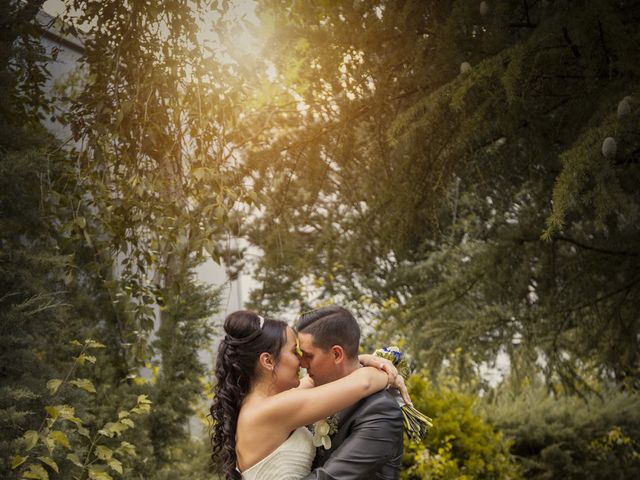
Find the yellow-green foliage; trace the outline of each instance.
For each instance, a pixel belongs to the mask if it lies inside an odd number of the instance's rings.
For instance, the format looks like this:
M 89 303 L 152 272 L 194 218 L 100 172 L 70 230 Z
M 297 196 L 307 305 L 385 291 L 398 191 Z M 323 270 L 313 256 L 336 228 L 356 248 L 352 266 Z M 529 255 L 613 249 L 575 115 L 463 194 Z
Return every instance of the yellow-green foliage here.
M 475 398 L 446 388 L 438 388 L 416 375 L 409 380 L 409 387 L 415 407 L 433 418 L 433 426 L 421 444 L 405 443 L 402 478 L 406 480 L 415 479 L 514 479 L 521 477 L 520 468 L 509 451 L 512 443 L 474 411 Z
M 77 416 L 75 406 L 67 404 L 54 404 L 58 399 L 59 390 L 69 385 L 91 394 L 97 393 L 91 380 L 84 378 L 71 379 L 78 367 L 87 363 L 96 364 L 96 357 L 87 353 L 92 350 L 106 347 L 95 340 L 86 340 L 83 344 L 74 339 L 71 343 L 81 349 L 64 380 L 52 379 L 47 382 L 47 387 L 51 396 L 50 405 L 45 406 L 46 415 L 39 429 L 26 431 L 23 435 L 20 449 L 11 460 L 10 466 L 20 479 L 49 480 L 49 471 L 60 473 L 60 463 L 73 464 L 82 472 L 81 476 L 97 480 L 111 480 L 114 473 L 123 475 L 123 461 L 136 456 L 135 446 L 119 438 L 123 432 L 135 426 L 134 416 L 148 414 L 151 409 L 151 402 L 146 395 L 138 395 L 136 404 L 132 408 L 118 411 L 118 418 L 106 423 L 100 428 L 89 429 L 87 421 Z M 113 438 L 109 446 L 105 442 Z
M 167 448 L 164 454 L 167 458 L 167 462 L 160 466 L 155 473 L 154 478 L 158 480 L 191 479 L 189 480 L 220 480 L 223 478 L 212 471 L 211 456 L 211 443 L 209 438 L 194 438 L 193 437 L 178 442 Z

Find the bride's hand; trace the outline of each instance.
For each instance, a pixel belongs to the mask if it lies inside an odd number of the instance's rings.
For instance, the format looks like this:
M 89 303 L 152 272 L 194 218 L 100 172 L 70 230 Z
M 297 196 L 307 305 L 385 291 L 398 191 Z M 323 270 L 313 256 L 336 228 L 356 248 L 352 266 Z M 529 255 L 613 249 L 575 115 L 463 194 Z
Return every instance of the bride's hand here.
M 312 378 L 308 375 L 304 375 L 300 380 L 300 383 L 298 388 L 311 388 L 315 387 L 315 383 Z
M 389 388 L 393 388 L 398 390 L 404 402 L 410 406 L 413 406 L 408 390 L 405 383 L 403 375 L 397 375 L 393 384 L 391 384 Z
M 367 354 L 362 354 L 358 356 L 360 365 L 361 364 L 364 366 L 368 366 L 377 368 L 385 372 L 389 377 L 389 385 L 392 385 L 398 375 L 398 371 L 391 361 L 385 359 L 375 355 Z
M 388 388 L 392 388 L 398 390 L 404 402 L 411 406 L 413 405 L 403 377 L 397 373 L 398 371 L 391 361 L 387 360 L 376 355 L 366 354 L 361 354 L 359 357 L 359 361 L 362 365 L 374 367 L 384 371 L 389 377 Z

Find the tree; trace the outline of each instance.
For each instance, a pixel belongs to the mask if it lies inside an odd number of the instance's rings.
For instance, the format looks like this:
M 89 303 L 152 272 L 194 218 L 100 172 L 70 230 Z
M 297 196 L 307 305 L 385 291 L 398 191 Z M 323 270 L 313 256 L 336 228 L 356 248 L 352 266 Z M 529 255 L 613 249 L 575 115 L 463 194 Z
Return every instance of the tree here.
M 78 325 L 67 315 L 69 298 L 74 294 L 67 291 L 63 280 L 65 269 L 72 261 L 58 248 L 55 231 L 43 206 L 48 186 L 58 181 L 63 174 L 60 162 L 61 155 L 54 152 L 55 142 L 40 125 L 39 118 L 46 110 L 41 94 L 46 71 L 41 62 L 44 56 L 33 20 L 42 2 L 31 2 L 24 5 L 3 3 L 0 12 L 7 25 L 2 30 L 2 41 L 0 49 L 0 87 L 3 92 L 0 104 L 0 323 L 3 333 L 1 338 L 0 405 L 0 420 L 3 426 L 0 447 L 2 453 L 1 476 L 9 478 L 9 459 L 22 432 L 38 423 L 32 412 L 42 412 L 46 379 L 60 366 L 60 356 L 64 356 L 66 335 Z M 50 342 L 60 343 L 61 349 L 54 353 L 49 347 Z
M 8 29 L 3 30 L 2 97 L 2 254 L 0 258 L 2 317 L 3 335 L 1 402 L 3 427 L 2 448 L 6 460 L 25 442 L 19 437 L 45 423 L 44 405 L 51 399 L 46 389 L 47 379 L 61 379 L 73 364 L 71 339 L 96 338 L 106 345 L 99 367 L 86 374 L 97 392 L 90 397 L 74 390 L 61 392 L 58 400 L 72 404 L 91 429 L 106 423 L 142 394 L 151 396 L 159 409 L 142 427 L 125 435 L 139 454 L 123 475 L 150 478 L 170 475 L 174 452 L 193 445 L 185 426 L 197 398 L 204 370 L 197 353 L 213 332 L 210 318 L 218 303 L 218 293 L 195 283 L 193 270 L 208 250 L 219 261 L 234 223 L 233 205 L 247 193 L 232 167 L 241 135 L 230 127 L 239 112 L 234 104 L 241 93 L 230 87 L 236 77 L 234 63 L 222 64 L 204 56 L 196 37 L 198 9 L 192 12 L 185 7 L 203 5 L 171 1 L 158 5 L 134 1 L 131 12 L 121 5 L 98 2 L 69 2 L 64 28 L 82 27 L 85 47 L 79 85 L 66 91 L 69 109 L 56 119 L 72 129 L 76 146 L 63 146 L 39 124 L 51 100 L 43 96 L 43 84 L 48 74 L 35 16 L 42 2 L 14 2 L 5 6 Z M 153 357 L 149 334 L 154 329 L 155 307 L 162 312 L 156 347 L 161 361 Z M 140 378 L 140 367 L 153 362 L 162 364 L 156 379 Z M 75 463 L 55 456 L 61 479 L 71 476 Z M 3 460 L 3 477 L 21 474 Z M 39 466 L 38 475 L 54 474 L 46 462 Z
M 578 387 L 581 368 L 587 364 L 605 377 L 637 389 L 638 367 L 638 294 L 637 209 L 638 143 L 636 93 L 638 72 L 632 48 L 638 37 L 633 25 L 639 13 L 635 2 L 487 2 L 488 12 L 475 1 L 439 2 L 363 2 L 315 5 L 268 1 L 260 9 L 273 39 L 266 52 L 286 88 L 301 105 L 295 121 L 285 118 L 279 138 L 253 153 L 249 165 L 264 177 L 260 188 L 270 192 L 264 213 L 248 236 L 266 252 L 256 269 L 264 287 L 254 293 L 254 305 L 267 311 L 310 306 L 305 296 L 315 292 L 317 301 L 349 302 L 373 318 L 383 335 L 406 337 L 411 351 L 435 368 L 458 346 L 463 346 L 478 364 L 493 361 L 501 350 L 512 356 L 527 352 L 528 364 L 543 371 L 551 383 L 558 379 Z M 601 154 L 603 140 L 610 135 L 622 146 L 614 157 Z

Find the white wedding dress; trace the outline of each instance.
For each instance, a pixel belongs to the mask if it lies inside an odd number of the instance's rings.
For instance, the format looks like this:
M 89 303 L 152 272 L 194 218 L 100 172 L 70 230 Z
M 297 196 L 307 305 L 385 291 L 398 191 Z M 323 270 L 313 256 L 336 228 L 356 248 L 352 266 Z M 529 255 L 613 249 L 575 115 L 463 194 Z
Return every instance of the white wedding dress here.
M 293 432 L 279 447 L 266 457 L 256 464 L 241 473 L 243 480 L 299 480 L 306 476 L 311 470 L 311 466 L 316 453 L 316 449 L 313 445 L 312 438 L 312 434 L 304 427 L 300 427 Z

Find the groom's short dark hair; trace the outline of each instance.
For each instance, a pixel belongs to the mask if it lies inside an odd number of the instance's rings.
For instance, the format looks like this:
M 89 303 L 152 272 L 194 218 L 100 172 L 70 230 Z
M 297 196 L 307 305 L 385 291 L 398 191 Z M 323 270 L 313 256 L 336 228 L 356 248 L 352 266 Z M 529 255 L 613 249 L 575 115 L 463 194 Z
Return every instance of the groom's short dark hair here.
M 326 351 L 335 345 L 341 346 L 349 358 L 354 358 L 358 356 L 360 337 L 360 329 L 356 320 L 349 310 L 338 306 L 329 306 L 316 309 L 302 314 L 296 322 L 296 326 L 298 333 L 312 334 L 314 345 Z

